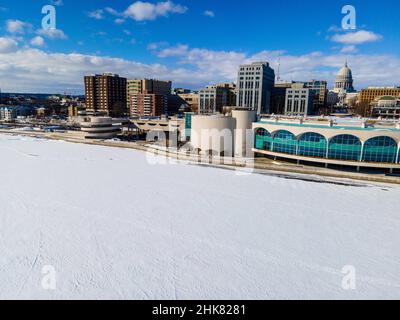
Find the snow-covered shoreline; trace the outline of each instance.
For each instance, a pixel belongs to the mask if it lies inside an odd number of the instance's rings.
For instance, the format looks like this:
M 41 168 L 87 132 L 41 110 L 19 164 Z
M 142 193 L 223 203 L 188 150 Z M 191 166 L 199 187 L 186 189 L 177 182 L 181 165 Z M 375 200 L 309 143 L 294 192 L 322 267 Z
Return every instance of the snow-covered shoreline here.
M 94 146 L 24 137 L 0 135 L 1 166 L 0 243 L 0 299 L 39 299 L 221 299 L 359 299 L 400 299 L 399 215 L 400 187 L 369 184 L 362 186 L 349 186 L 288 179 L 265 175 L 239 175 L 230 170 L 179 164 L 149 165 L 145 153 L 134 150 Z M 342 268 L 348 264 L 356 268 L 357 290 L 344 290 Z M 46 290 L 41 286 L 43 266 L 54 266 L 57 283 L 55 290 Z

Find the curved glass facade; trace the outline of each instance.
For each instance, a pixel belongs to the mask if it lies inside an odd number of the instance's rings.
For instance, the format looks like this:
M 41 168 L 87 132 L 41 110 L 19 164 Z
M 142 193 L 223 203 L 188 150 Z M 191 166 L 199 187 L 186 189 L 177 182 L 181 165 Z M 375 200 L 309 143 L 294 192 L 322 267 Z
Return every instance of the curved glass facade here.
M 266 150 L 271 150 L 272 142 L 272 137 L 270 133 L 266 130 L 261 128 L 257 130 L 255 136 L 255 146 L 257 149 Z
M 286 154 L 297 155 L 306 157 L 323 158 L 344 161 L 358 161 L 380 163 L 400 163 L 400 152 L 398 144 L 393 138 L 385 136 L 374 137 L 366 141 L 363 146 L 360 139 L 353 135 L 344 134 L 335 136 L 328 141 L 323 135 L 315 132 L 307 132 L 297 137 L 289 131 L 285 130 L 279 130 L 272 134 L 268 131 L 262 128 L 258 128 L 255 132 L 255 148 L 261 150 L 269 151 Z
M 325 158 L 327 153 L 327 140 L 321 134 L 309 132 L 311 133 L 306 133 L 301 135 L 298 141 L 298 155 L 310 157 L 314 157 Z
M 361 155 L 362 145 L 360 139 L 355 136 L 351 135 L 339 135 L 332 138 L 329 143 L 329 147 L 328 158 L 338 160 L 344 160 L 361 161 Z
M 273 151 L 275 152 L 291 154 L 296 154 L 297 146 L 297 140 L 295 136 L 295 135 L 288 131 L 282 130 L 275 132 L 274 136 L 273 137 Z
M 398 148 L 395 140 L 389 137 L 382 136 L 380 137 L 376 137 L 369 140 L 365 142 L 363 150 L 363 155 L 362 160 L 368 162 L 375 162 L 392 163 L 396 162 L 396 157 Z

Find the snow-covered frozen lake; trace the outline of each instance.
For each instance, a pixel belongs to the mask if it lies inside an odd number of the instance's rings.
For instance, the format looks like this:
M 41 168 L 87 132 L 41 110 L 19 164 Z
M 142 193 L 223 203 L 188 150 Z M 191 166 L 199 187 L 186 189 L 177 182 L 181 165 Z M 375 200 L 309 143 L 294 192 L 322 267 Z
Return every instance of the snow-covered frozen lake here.
M 238 175 L 235 171 L 181 164 L 149 165 L 145 153 L 132 150 L 74 144 L 64 142 L 0 135 L 0 299 L 39 299 L 263 299 L 317 299 L 400 298 L 400 187 L 365 184 L 350 186 L 292 180 L 260 174 Z M 356 290 L 344 290 L 342 268 L 347 265 L 355 267 Z M 47 275 L 45 265 L 54 267 L 55 290 L 47 290 L 41 284 Z

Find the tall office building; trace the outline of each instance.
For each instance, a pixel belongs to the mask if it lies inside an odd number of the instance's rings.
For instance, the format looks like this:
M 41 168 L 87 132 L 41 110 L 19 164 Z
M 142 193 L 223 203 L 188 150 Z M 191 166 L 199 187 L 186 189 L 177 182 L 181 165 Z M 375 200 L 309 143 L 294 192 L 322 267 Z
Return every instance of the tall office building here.
M 286 94 L 286 89 L 293 87 L 291 86 L 296 82 L 293 81 L 289 82 L 276 82 L 272 92 L 271 99 L 270 113 L 272 114 L 276 114 L 280 115 L 284 114 L 285 110 Z
M 325 108 L 327 104 L 327 81 L 312 80 L 304 83 L 304 87 L 312 90 L 314 96 L 313 101 L 313 106 L 312 111 L 314 114 L 318 114 L 324 111 Z
M 227 90 L 227 99 L 225 107 L 226 106 L 236 106 L 237 98 L 237 87 L 235 83 L 220 83 L 214 86 L 217 86 L 215 87 L 223 88 Z
M 268 62 L 255 62 L 248 65 L 241 65 L 238 74 L 238 85 L 237 106 L 251 110 L 257 111 L 258 114 L 270 113 L 271 95 L 274 87 L 275 79 L 275 71 L 270 67 Z
M 88 113 L 99 114 L 115 117 L 120 117 L 126 115 L 127 111 L 126 94 L 126 78 L 119 77 L 117 74 L 105 73 L 101 75 L 84 76 L 85 88 L 85 99 L 86 109 Z
M 294 116 L 306 116 L 310 114 L 313 106 L 313 100 L 314 94 L 312 89 L 306 88 L 303 83 L 294 83 L 291 88 L 286 89 L 285 115 Z
M 217 112 L 221 112 L 224 105 L 227 101 L 227 95 L 226 90 L 210 86 L 203 89 L 199 91 L 199 114 L 212 114 Z
M 224 107 L 236 106 L 236 88 L 235 84 L 231 83 L 222 83 L 214 85 L 209 86 L 199 91 L 198 98 L 198 112 L 201 114 L 210 114 L 218 112 L 222 112 Z

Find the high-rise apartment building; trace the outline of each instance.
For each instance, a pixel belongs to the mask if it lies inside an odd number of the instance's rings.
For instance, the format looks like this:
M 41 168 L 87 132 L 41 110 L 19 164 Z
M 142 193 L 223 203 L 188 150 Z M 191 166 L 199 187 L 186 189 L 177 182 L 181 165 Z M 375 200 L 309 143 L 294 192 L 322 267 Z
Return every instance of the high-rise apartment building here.
M 158 116 L 167 113 L 168 103 L 168 98 L 171 94 L 172 90 L 172 82 L 153 79 L 134 79 L 127 81 L 127 100 L 131 116 Z M 167 106 L 163 106 L 165 101 L 166 101 Z
M 166 114 L 168 105 L 168 100 L 166 95 L 154 94 L 150 94 L 147 93 L 143 94 L 132 94 L 130 102 L 130 115 L 133 117 L 159 117 Z
M 95 114 L 100 114 L 115 117 L 125 116 L 127 112 L 127 106 L 126 99 L 127 95 L 126 90 L 126 78 L 119 77 L 117 74 L 105 73 L 101 75 L 84 76 L 85 88 L 85 101 L 87 112 Z
M 153 94 L 170 95 L 172 91 L 172 81 L 165 81 L 153 79 L 134 79 L 130 80 L 127 80 L 127 86 L 128 102 L 131 94 L 141 94 L 146 93 Z
M 259 114 L 269 113 L 270 111 L 271 96 L 275 81 L 275 71 L 270 67 L 268 62 L 255 62 L 248 65 L 241 65 L 238 74 L 238 85 L 237 106 L 240 107 L 255 111 Z
M 128 79 L 127 82 L 127 90 L 128 98 L 130 94 L 138 94 L 143 93 L 143 80 L 139 79 Z
M 134 79 L 127 81 L 127 89 L 128 93 L 136 94 L 143 93 L 170 95 L 172 92 L 172 81 L 167 81 L 152 79 Z

